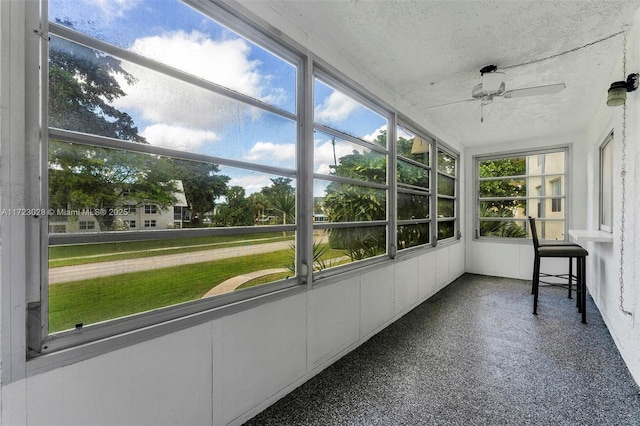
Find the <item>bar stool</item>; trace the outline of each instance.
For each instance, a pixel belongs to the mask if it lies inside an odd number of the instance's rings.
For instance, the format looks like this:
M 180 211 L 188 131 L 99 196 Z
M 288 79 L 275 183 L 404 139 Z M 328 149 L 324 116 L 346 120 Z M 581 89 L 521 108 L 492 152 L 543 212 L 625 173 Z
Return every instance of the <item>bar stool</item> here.
M 539 289 L 541 282 L 548 285 L 559 286 L 565 288 L 569 288 L 569 297 L 571 294 L 572 281 L 576 278 L 576 293 L 577 297 L 576 304 L 578 310 L 582 315 L 582 323 L 586 323 L 586 258 L 588 251 L 576 244 L 544 245 L 539 244 L 535 222 L 535 218 L 529 217 L 535 257 L 532 283 L 532 287 L 534 296 L 533 310 L 533 314 L 537 316 L 537 309 Z M 540 272 L 540 268 L 541 258 L 568 258 L 571 266 L 571 260 L 575 257 L 577 262 L 576 269 L 576 275 L 574 276 L 570 268 L 569 274 L 549 274 Z M 553 277 L 567 280 L 567 283 L 556 283 L 539 280 L 541 277 Z

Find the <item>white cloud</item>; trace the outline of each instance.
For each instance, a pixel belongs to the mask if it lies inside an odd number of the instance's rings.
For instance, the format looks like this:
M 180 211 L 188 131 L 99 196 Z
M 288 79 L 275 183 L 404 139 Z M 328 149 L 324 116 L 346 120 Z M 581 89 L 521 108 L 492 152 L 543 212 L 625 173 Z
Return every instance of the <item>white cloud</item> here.
M 368 135 L 363 136 L 363 140 L 373 143 L 381 132 L 387 130 L 387 126 L 383 125 L 372 133 Z
M 229 39 L 217 41 L 198 31 L 189 32 L 177 31 L 159 36 L 146 37 L 137 39 L 129 49 L 134 52 L 159 61 L 188 73 L 256 98 L 262 98 L 267 88 L 266 83 L 269 79 L 261 74 L 258 69 L 260 62 L 248 59 L 251 49 L 247 42 L 242 39 Z
M 242 186 L 245 190 L 245 195 L 248 196 L 254 193 L 261 191 L 263 187 L 271 186 L 272 182 L 268 175 L 260 174 L 250 174 L 246 175 L 229 176 L 232 177 L 228 183 L 228 186 Z M 224 170 L 221 170 L 221 173 L 225 175 Z
M 347 155 L 352 154 L 354 150 L 358 150 L 359 152 L 363 152 L 364 148 L 357 147 L 350 143 L 342 143 L 338 142 L 334 147 L 331 141 L 323 140 L 315 140 L 314 159 L 314 169 L 316 173 L 321 173 L 327 175 L 331 174 L 331 165 L 339 164 L 340 158 Z
M 115 76 L 127 95 L 115 100 L 112 104 L 118 109 L 141 115 L 145 121 L 152 123 L 170 123 L 175 126 L 185 128 L 212 129 L 221 135 L 224 127 L 241 125 L 246 119 L 254 120 L 259 118 L 263 112 L 256 112 L 254 108 L 231 99 L 163 75 L 148 69 L 124 61 L 121 66 L 137 80 L 129 85 L 121 75 Z M 243 39 L 212 40 L 202 33 L 195 31 L 189 33 L 179 31 L 156 36 L 137 39 L 133 44 L 130 50 L 194 75 L 256 98 L 265 100 L 283 98 L 282 90 L 269 88 L 271 77 L 260 73 L 258 61 L 248 59 L 251 47 Z
M 295 144 L 276 144 L 269 142 L 257 142 L 245 157 L 246 160 L 261 163 L 277 163 L 290 162 L 295 159 Z
M 409 140 L 413 139 L 415 135 L 404 130 L 403 128 L 399 127 L 398 126 L 397 135 L 400 139 L 401 138 Z
M 342 121 L 348 118 L 349 115 L 360 106 L 356 101 L 338 91 L 333 91 L 325 100 L 323 104 L 315 108 L 315 120 L 323 122 Z
M 140 134 L 146 138 L 149 143 L 153 145 L 179 150 L 197 152 L 200 147 L 208 142 L 214 142 L 220 139 L 214 132 L 164 124 L 154 124 L 146 128 Z
M 136 7 L 136 2 L 129 0 L 90 0 L 87 2 L 93 5 L 101 11 L 100 15 L 103 20 L 109 21 L 114 18 L 124 16 L 126 12 Z

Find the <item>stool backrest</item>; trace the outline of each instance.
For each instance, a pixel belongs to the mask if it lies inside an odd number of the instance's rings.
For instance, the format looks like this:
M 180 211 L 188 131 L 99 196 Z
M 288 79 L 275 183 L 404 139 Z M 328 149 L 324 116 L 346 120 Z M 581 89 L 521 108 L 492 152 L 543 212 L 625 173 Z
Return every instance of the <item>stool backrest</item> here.
M 531 232 L 534 248 L 537 251 L 539 247 L 539 243 L 537 233 L 535 222 L 535 218 L 534 218 L 530 216 L 528 218 L 529 220 Z

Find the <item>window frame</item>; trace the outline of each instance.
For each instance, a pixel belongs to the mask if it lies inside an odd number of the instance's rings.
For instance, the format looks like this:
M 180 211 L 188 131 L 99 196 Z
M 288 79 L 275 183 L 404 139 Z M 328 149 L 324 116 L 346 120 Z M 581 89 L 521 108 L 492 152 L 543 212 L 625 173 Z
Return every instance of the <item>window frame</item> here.
M 390 134 L 395 138 L 395 128 L 392 127 L 395 122 L 395 113 L 382 102 L 355 88 L 355 84 L 335 71 L 317 59 L 313 63 L 313 69 L 309 79 L 309 84 L 314 88 L 316 80 L 348 96 L 366 108 L 386 119 L 387 123 L 387 140 L 386 147 L 377 145 L 315 121 L 314 114 L 315 90 L 311 91 L 310 101 L 311 111 L 310 127 L 312 132 L 320 131 L 386 156 L 387 167 L 385 184 L 326 174 L 316 173 L 313 167 L 314 153 L 313 142 L 310 152 L 312 166 L 310 176 L 312 188 L 314 182 L 318 180 L 349 184 L 373 189 L 384 190 L 386 194 L 386 212 L 384 220 L 341 222 L 311 221 L 312 232 L 316 230 L 370 228 L 382 226 L 386 227 L 385 235 L 386 239 L 385 253 L 360 260 L 318 271 L 312 271 L 313 281 L 351 271 L 386 260 L 395 256 L 395 243 L 391 245 L 391 239 L 393 235 L 391 231 L 391 223 L 395 218 L 395 214 L 391 214 L 390 210 L 395 204 L 395 200 L 391 199 L 392 176 L 394 169 L 390 168 L 391 152 L 395 150 L 395 141 L 391 139 Z M 313 213 L 313 203 L 309 208 Z
M 607 136 L 599 147 L 599 230 L 611 233 L 613 232 L 613 164 L 613 151 L 614 133 L 612 130 Z M 605 207 L 605 190 L 608 190 L 610 194 L 607 205 Z M 608 161 L 608 168 L 609 174 L 605 173 L 604 162 Z M 609 223 L 604 223 L 606 216 L 605 210 L 608 210 L 608 215 Z M 608 149 L 608 158 L 606 158 L 606 152 Z
M 116 234 L 106 233 L 92 238 L 91 242 L 135 241 L 156 239 L 241 234 L 257 234 L 274 231 L 296 231 L 296 277 L 211 298 L 165 307 L 53 334 L 48 334 L 48 244 L 77 244 L 87 240 L 88 236 L 80 234 L 49 234 L 47 220 L 38 221 L 39 241 L 30 251 L 31 257 L 40 259 L 33 278 L 27 282 L 27 347 L 27 375 L 31 375 L 178 330 L 292 294 L 303 292 L 315 285 L 323 285 L 335 277 L 342 277 L 395 258 L 397 222 L 396 133 L 399 114 L 393 107 L 379 99 L 302 47 L 281 36 L 278 32 L 254 22 L 226 4 L 188 0 L 184 3 L 237 33 L 241 36 L 296 66 L 296 112 L 292 114 L 239 93 L 188 77 L 181 72 L 127 52 L 49 21 L 47 0 L 43 0 L 38 22 L 42 29 L 42 37 L 27 36 L 26 56 L 38 59 L 41 65 L 37 72 L 37 84 L 27 84 L 27 100 L 33 104 L 27 133 L 37 137 L 26 138 L 28 147 L 39 154 L 30 156 L 39 165 L 33 169 L 37 177 L 28 182 L 31 194 L 48 193 L 48 140 L 56 139 L 75 144 L 122 150 L 141 154 L 160 155 L 183 160 L 206 162 L 296 179 L 296 224 L 250 227 L 182 229 L 179 237 L 174 230 L 159 229 L 148 231 L 133 229 Z M 169 75 L 251 105 L 297 120 L 296 166 L 293 170 L 147 145 L 48 127 L 34 117 L 47 117 L 48 95 L 48 52 L 47 35 L 69 36 L 80 43 L 126 60 L 132 59 Z M 386 218 L 380 221 L 367 222 L 366 226 L 386 226 L 386 254 L 334 268 L 316 276 L 308 266 L 313 260 L 312 246 L 314 229 L 353 226 L 349 223 L 331 224 L 313 221 L 313 183 L 316 176 L 313 172 L 313 148 L 302 142 L 313 140 L 314 123 L 313 84 L 316 75 L 322 75 L 321 81 L 328 83 L 387 119 L 387 183 L 381 187 L 387 191 Z M 431 150 L 445 147 L 448 153 L 456 157 L 456 235 L 459 240 L 459 155 L 440 140 L 431 135 L 435 142 Z M 433 236 L 436 225 L 435 204 L 430 196 L 431 243 L 408 248 L 402 253 L 416 253 L 439 243 Z M 433 163 L 435 157 L 431 153 L 430 195 L 436 193 L 437 177 Z M 138 218 L 131 221 L 139 226 L 144 224 L 144 205 L 137 207 Z M 417 134 L 430 135 L 416 124 Z M 369 187 L 364 181 L 344 181 Z M 48 207 L 46 200 L 39 200 L 44 209 Z M 29 18 L 35 20 L 35 13 L 29 12 Z
M 434 199 L 433 195 L 435 186 L 433 166 L 434 152 L 437 142 L 437 138 L 425 131 L 405 117 L 399 117 L 396 129 L 399 127 L 414 134 L 414 136 L 419 138 L 428 144 L 429 164 L 420 163 L 404 156 L 400 156 L 397 151 L 397 145 L 398 137 L 397 133 L 394 142 L 396 146 L 393 176 L 396 183 L 396 204 L 400 193 L 413 194 L 427 197 L 429 201 L 429 213 L 428 218 L 412 219 L 408 219 L 402 220 L 398 219 L 397 203 L 395 207 L 396 221 L 395 227 L 397 235 L 399 226 L 426 224 L 429 226 L 429 241 L 426 243 L 400 249 L 397 249 L 399 253 L 404 253 L 408 251 L 429 246 L 434 247 L 437 243 L 437 233 L 434 233 Z M 429 178 L 429 187 L 418 187 L 411 185 L 398 182 L 397 175 L 398 173 L 397 168 L 400 161 L 407 163 L 419 168 L 426 170 Z M 394 245 L 397 245 L 397 236 L 394 241 Z
M 430 185 L 429 189 L 421 193 L 421 195 L 429 195 L 430 211 L 429 219 L 421 221 L 419 223 L 429 223 L 430 229 L 430 239 L 429 243 L 421 244 L 403 249 L 398 251 L 398 253 L 410 253 L 415 250 L 423 249 L 428 246 L 433 247 L 443 244 L 447 244 L 461 239 L 462 235 L 460 225 L 460 211 L 461 205 L 459 197 L 460 191 L 460 153 L 449 145 L 408 118 L 398 113 L 397 126 L 406 129 L 430 144 L 429 159 L 429 166 L 424 168 L 429 170 L 429 179 Z M 453 199 L 455 203 L 455 213 L 453 218 L 443 218 L 441 219 L 437 217 L 437 200 L 441 195 L 438 194 L 438 180 L 437 178 L 439 174 L 455 179 L 455 196 L 442 196 L 444 198 Z M 439 172 L 437 166 L 437 153 L 441 151 L 455 159 L 456 163 L 456 175 L 454 176 Z M 454 236 L 444 239 L 438 239 L 438 222 L 454 221 Z M 417 222 L 413 220 L 404 221 L 396 220 L 396 228 L 405 223 L 411 224 Z M 398 160 L 407 160 L 406 157 L 397 156 L 397 160 L 393 163 L 397 165 Z M 398 187 L 396 193 L 400 191 L 396 178 L 395 182 Z M 398 171 L 393 171 L 395 177 Z M 397 134 L 394 141 L 397 141 Z
M 487 236 L 480 235 L 480 224 L 481 220 L 480 213 L 480 204 L 482 200 L 480 196 L 480 182 L 484 180 L 500 180 L 512 177 L 520 179 L 556 177 L 560 175 L 563 183 L 561 200 L 564 200 L 564 208 L 561 219 L 535 217 L 541 228 L 548 222 L 563 222 L 563 240 L 557 241 L 568 241 L 569 218 L 568 213 L 570 205 L 569 198 L 569 181 L 571 161 L 571 145 L 559 145 L 536 149 L 525 149 L 505 152 L 474 155 L 472 159 L 474 175 L 474 241 L 492 241 L 522 243 L 531 239 L 530 235 L 526 238 L 518 238 Z M 542 155 L 551 154 L 560 152 L 564 153 L 563 173 L 527 174 L 515 176 L 504 176 L 489 178 L 479 178 L 479 166 L 482 161 L 487 161 L 518 157 L 536 157 L 539 167 L 542 163 L 540 159 Z M 516 222 L 525 222 L 525 229 L 529 235 L 527 217 L 531 215 L 532 209 L 539 208 L 537 203 L 535 208 L 531 203 L 532 200 L 551 200 L 559 197 L 551 195 L 527 195 L 523 197 L 483 197 L 487 198 L 502 198 L 506 200 L 522 199 L 527 201 L 527 209 L 523 218 L 497 218 L 492 220 Z M 538 192 L 544 191 L 541 185 Z M 540 235 L 545 235 L 538 230 Z
M 179 319 L 190 315 L 224 307 L 234 303 L 297 287 L 305 281 L 304 276 L 281 280 L 221 296 L 188 302 L 117 318 L 75 329 L 50 334 L 48 328 L 48 245 L 71 244 L 94 242 L 135 241 L 174 238 L 294 231 L 299 235 L 298 224 L 251 227 L 207 228 L 171 230 L 143 228 L 112 233 L 85 235 L 80 233 L 51 235 L 41 239 L 40 258 L 41 279 L 33 285 L 33 292 L 39 294 L 39 300 L 30 305 L 27 331 L 29 340 L 27 357 L 32 359 L 68 348 Z M 142 66 L 263 110 L 288 118 L 297 123 L 304 118 L 304 91 L 300 90 L 303 84 L 305 58 L 302 53 L 255 26 L 245 26 L 237 14 L 219 5 L 204 5 L 195 1 L 181 0 L 185 5 L 202 13 L 219 24 L 235 31 L 242 37 L 271 52 L 296 67 L 296 112 L 291 113 L 237 92 L 197 78 L 178 70 L 49 21 L 48 10 L 46 6 L 41 13 L 42 26 L 46 29 L 46 33 L 66 39 Z M 48 141 L 54 139 L 69 143 L 143 154 L 158 155 L 181 160 L 197 161 L 229 166 L 262 173 L 297 179 L 298 159 L 294 170 L 177 150 L 49 127 L 46 118 L 41 124 L 40 173 L 43 178 L 40 183 L 40 191 L 48 195 Z M 42 37 L 38 50 L 41 62 L 39 103 L 43 112 L 42 117 L 48 117 L 48 40 Z M 302 132 L 297 130 L 297 145 L 299 150 Z M 300 256 L 296 256 L 297 267 L 305 260 Z M 154 215 L 146 212 L 143 205 L 143 215 Z
M 436 144 L 436 163 L 439 153 L 442 152 L 455 160 L 455 176 L 439 171 L 437 165 L 437 163 L 434 171 L 436 178 L 436 217 L 437 215 L 437 200 L 440 198 L 454 201 L 454 217 L 436 218 L 436 224 L 443 222 L 449 222 L 453 221 L 454 225 L 454 231 L 452 236 L 444 239 L 436 239 L 439 241 L 450 241 L 456 239 L 461 239 L 462 235 L 460 229 L 460 201 L 459 197 L 460 191 L 460 181 L 459 176 L 460 162 L 460 158 L 459 154 L 444 143 L 441 142 Z M 437 177 L 439 175 L 454 179 L 454 195 L 452 196 L 444 195 L 439 193 Z M 435 234 L 437 238 L 438 235 L 438 229 L 436 225 Z

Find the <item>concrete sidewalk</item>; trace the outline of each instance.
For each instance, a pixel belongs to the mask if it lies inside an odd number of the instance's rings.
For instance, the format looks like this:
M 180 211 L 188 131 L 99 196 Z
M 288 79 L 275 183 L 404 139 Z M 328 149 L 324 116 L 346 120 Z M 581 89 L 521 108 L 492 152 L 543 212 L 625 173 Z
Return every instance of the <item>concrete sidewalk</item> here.
M 271 269 L 257 271 L 233 277 L 219 284 L 206 293 L 202 298 L 212 297 L 217 295 L 231 292 L 241 285 L 251 280 L 262 276 L 284 272 L 289 270 L 285 268 L 277 268 Z
M 176 254 L 96 263 L 52 268 L 49 269 L 49 285 L 54 284 L 135 272 L 199 263 L 244 256 L 260 254 L 289 249 L 291 245 L 290 240 L 263 244 L 257 244 Z

